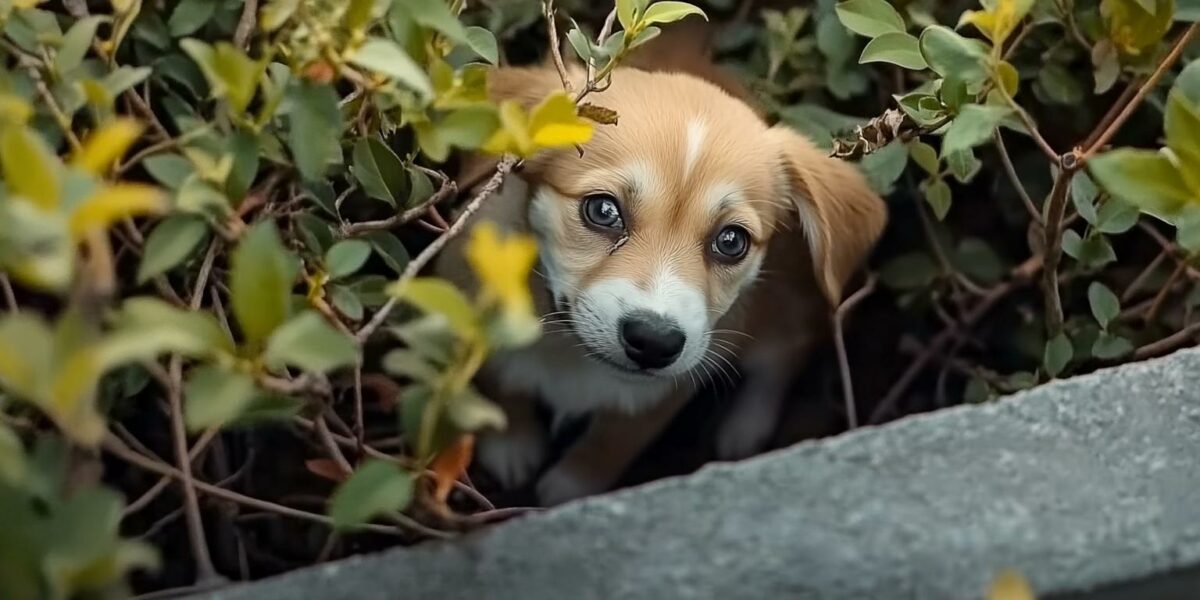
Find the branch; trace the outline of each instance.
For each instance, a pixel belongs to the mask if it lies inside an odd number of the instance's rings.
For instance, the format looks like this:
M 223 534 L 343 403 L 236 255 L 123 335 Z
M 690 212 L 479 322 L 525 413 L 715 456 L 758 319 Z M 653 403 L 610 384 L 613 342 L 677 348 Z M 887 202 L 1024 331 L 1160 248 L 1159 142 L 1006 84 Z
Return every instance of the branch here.
M 1020 180 L 1002 137 L 1001 131 L 997 130 L 994 135 L 994 140 L 1007 176 L 1021 199 L 1034 222 L 1039 224 L 1043 224 L 1043 220 L 1036 206 L 1022 182 Z
M 1170 69 L 1178 60 L 1195 35 L 1200 31 L 1200 23 L 1192 23 L 1176 42 L 1171 50 L 1124 108 L 1107 127 L 1100 136 L 1087 147 L 1084 153 L 1084 158 L 1088 158 L 1107 145 L 1149 93 L 1161 80 Z
M 572 85 L 561 53 L 560 40 L 557 29 L 556 22 L 554 4 L 554 0 L 542 0 L 543 15 L 547 23 L 550 53 L 561 80 L 562 86 L 568 94 L 573 94 L 574 90 Z
M 436 192 L 418 205 L 403 211 L 386 219 L 353 223 L 346 223 L 341 226 L 339 233 L 343 238 L 353 237 L 375 231 L 390 230 L 413 221 L 425 214 L 433 207 L 457 193 L 457 186 L 455 182 L 446 178 Z
M 1044 245 L 1043 296 L 1047 331 L 1050 339 L 1062 332 L 1063 324 L 1063 310 L 1061 304 L 1057 269 L 1062 255 L 1062 222 L 1066 207 L 1069 188 L 1075 171 L 1064 165 L 1055 180 L 1050 197 L 1044 208 Z
M 518 162 L 515 156 L 505 156 L 497 166 L 492 176 L 479 192 L 469 201 L 453 224 L 445 232 L 426 247 L 408 264 L 396 284 L 401 286 L 416 277 L 423 268 L 445 247 L 448 242 L 462 232 L 470 219 L 486 199 L 498 190 L 505 178 Z M 380 309 L 369 322 L 358 331 L 355 337 L 360 346 L 383 324 L 397 303 L 397 298 L 393 295 Z
M 233 39 L 233 45 L 238 48 L 244 49 L 256 25 L 257 10 L 258 0 L 245 0 L 242 11 Z

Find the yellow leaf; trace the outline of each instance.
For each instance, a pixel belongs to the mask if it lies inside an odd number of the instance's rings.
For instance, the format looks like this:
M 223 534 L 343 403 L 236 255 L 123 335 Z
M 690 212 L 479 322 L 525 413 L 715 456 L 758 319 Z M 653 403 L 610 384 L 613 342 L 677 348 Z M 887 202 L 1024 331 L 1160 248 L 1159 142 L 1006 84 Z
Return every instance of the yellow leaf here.
M 959 22 L 960 27 L 964 24 L 972 24 L 990 40 L 997 47 L 1002 46 L 1004 42 L 1026 16 L 1033 5 L 1033 0 L 997 0 L 991 9 L 983 11 L 969 11 L 963 14 Z
M 159 213 L 166 210 L 168 206 L 167 198 L 158 188 L 142 184 L 121 183 L 105 187 L 82 202 L 70 216 L 69 227 L 72 238 L 78 241 L 91 229 L 105 228 L 113 222 L 125 217 Z
M 13 7 L 19 9 L 24 9 L 33 8 L 45 2 L 45 0 L 13 0 Z
M 429 466 L 434 478 L 434 498 L 440 504 L 444 505 L 457 480 L 470 464 L 472 457 L 474 445 L 474 435 L 466 434 L 444 449 L 436 456 Z
M 497 302 L 503 311 L 510 314 L 523 314 L 532 312 L 532 297 L 527 283 L 537 256 L 537 247 L 533 239 L 524 235 L 512 235 L 502 240 L 496 225 L 485 221 L 474 228 L 466 249 L 466 256 L 481 285 L 482 294 L 488 300 Z
M 1019 85 L 1019 75 L 1017 70 L 1011 63 L 1002 60 L 996 66 L 996 79 L 1002 91 L 1010 97 L 1014 97 L 1018 91 Z
M 77 443 L 86 446 L 93 446 L 99 443 L 106 429 L 105 421 L 95 405 L 95 391 L 100 375 L 97 368 L 95 351 L 85 347 L 70 356 L 55 374 L 47 404 L 41 407 L 66 435 Z
M 575 103 L 564 93 L 560 92 L 547 97 L 534 111 L 530 123 L 530 130 L 534 145 L 540 148 L 549 148 L 575 145 L 585 143 L 591 139 L 593 131 L 593 124 L 577 115 Z
M 1155 0 L 1155 12 L 1151 13 L 1145 10 L 1139 1 L 1133 0 L 1102 0 L 1100 9 L 1111 39 L 1115 46 L 1123 53 L 1132 56 L 1137 56 L 1160 43 L 1163 37 L 1170 28 L 1175 10 L 1175 0 Z
M 82 147 L 73 159 L 72 165 L 90 173 L 104 175 L 141 134 L 144 129 L 142 125 L 133 119 L 121 118 L 108 123 L 92 133 L 84 142 Z
M 56 209 L 60 202 L 60 162 L 42 138 L 28 127 L 22 126 L 6 126 L 0 136 L 0 166 L 10 191 L 30 201 L 42 209 Z
M 24 99 L 13 94 L 5 93 L 0 93 L 0 120 L 5 124 L 22 125 L 26 123 L 33 113 L 33 107 Z
M 987 595 L 987 600 L 1035 600 L 1035 596 L 1030 586 L 1023 576 L 1012 570 L 1005 570 L 994 579 Z
M 483 151 L 494 154 L 505 154 L 510 153 L 525 158 L 529 157 L 536 151 L 529 133 L 529 120 L 524 110 L 517 102 L 509 100 L 501 103 L 499 113 L 501 126 L 482 147 Z

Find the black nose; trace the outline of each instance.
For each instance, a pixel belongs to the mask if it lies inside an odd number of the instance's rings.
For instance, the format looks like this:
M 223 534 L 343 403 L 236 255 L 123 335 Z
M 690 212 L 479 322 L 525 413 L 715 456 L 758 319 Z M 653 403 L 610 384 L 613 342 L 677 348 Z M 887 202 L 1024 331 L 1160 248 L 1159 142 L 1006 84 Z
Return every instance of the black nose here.
M 639 366 L 645 369 L 656 369 L 668 366 L 678 358 L 685 344 L 686 337 L 682 330 L 671 320 L 653 313 L 636 313 L 626 317 L 620 324 L 621 338 L 626 355 Z

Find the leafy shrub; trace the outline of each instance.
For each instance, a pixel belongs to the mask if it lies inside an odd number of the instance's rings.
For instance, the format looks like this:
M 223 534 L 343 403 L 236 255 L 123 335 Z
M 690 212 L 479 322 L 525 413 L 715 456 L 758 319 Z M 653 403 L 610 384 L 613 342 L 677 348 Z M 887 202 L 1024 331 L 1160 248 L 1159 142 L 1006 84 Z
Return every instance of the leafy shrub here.
M 505 425 L 504 414 L 469 384 L 489 352 L 532 342 L 540 330 L 525 283 L 537 253 L 530 240 L 482 226 L 472 231 L 466 254 L 481 286 L 474 296 L 419 272 L 521 160 L 544 148 L 580 144 L 613 116 L 589 102 L 620 61 L 669 23 L 697 13 L 724 19 L 718 53 L 759 94 L 769 115 L 807 133 L 837 156 L 856 161 L 892 204 L 893 222 L 876 271 L 895 301 L 862 305 L 860 312 L 904 313 L 904 340 L 879 335 L 855 348 L 911 349 L 911 363 L 878 370 L 887 385 L 868 405 L 874 422 L 923 407 L 984 399 L 1105 364 L 1148 357 L 1194 341 L 1200 184 L 1200 66 L 1190 62 L 1200 7 L 1189 0 L 817 1 L 811 8 L 757 8 L 722 0 L 698 8 L 678 2 L 561 3 L 581 23 L 565 29 L 566 48 L 594 68 L 584 87 L 553 94 L 531 110 L 489 102 L 484 89 L 491 64 L 534 59 L 546 51 L 544 23 L 565 24 L 551 4 L 514 0 L 464 12 L 465 2 L 434 0 L 95 2 L 0 2 L 5 68 L 0 74 L 0 289 L 0 509 L 11 526 L 0 539 L 0 597 L 62 597 L 125 589 L 131 568 L 149 568 L 137 587 L 219 583 L 221 575 L 258 576 L 382 543 L 443 535 L 504 517 L 463 478 L 477 430 Z M 447 219 L 457 188 L 446 174 L 458 149 L 502 155 L 494 173 Z M 180 521 L 187 547 L 133 541 Z M 274 549 L 315 548 L 283 559 L 257 549 L 267 539 Z M 282 516 L 287 527 L 255 526 L 261 514 Z M 869 387 L 870 374 L 857 373 L 848 389 Z

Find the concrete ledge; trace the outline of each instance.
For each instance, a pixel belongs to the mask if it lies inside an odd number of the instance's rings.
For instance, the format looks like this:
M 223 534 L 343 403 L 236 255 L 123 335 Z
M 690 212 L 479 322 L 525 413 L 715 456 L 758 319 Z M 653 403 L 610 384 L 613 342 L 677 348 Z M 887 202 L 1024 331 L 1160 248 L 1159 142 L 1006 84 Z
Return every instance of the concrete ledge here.
M 213 594 L 209 598 L 259 600 L 307 598 L 368 600 L 401 598 L 645 599 L 710 598 L 980 599 L 988 581 L 1001 568 L 1013 567 L 1026 574 L 1040 595 L 1077 592 L 1200 565 L 1200 351 L 1184 351 L 1169 357 L 1048 385 L 989 405 L 951 409 L 784 450 L 743 463 L 708 467 L 695 474 L 576 503 L 498 527 L 470 538 L 348 560 Z

